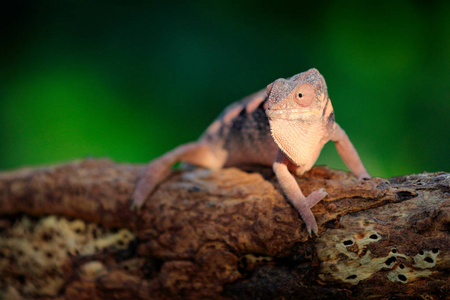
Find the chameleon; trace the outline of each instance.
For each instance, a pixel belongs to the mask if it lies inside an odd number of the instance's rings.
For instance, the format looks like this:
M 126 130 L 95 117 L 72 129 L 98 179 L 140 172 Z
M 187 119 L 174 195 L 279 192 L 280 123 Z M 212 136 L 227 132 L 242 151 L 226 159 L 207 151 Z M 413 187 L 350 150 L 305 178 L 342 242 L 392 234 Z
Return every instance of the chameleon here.
M 143 175 L 139 180 L 134 192 L 132 200 L 133 207 L 139 208 L 162 181 L 170 174 L 171 166 L 178 162 L 182 162 L 214 170 L 229 167 L 255 164 L 271 166 L 285 196 L 297 211 L 304 222 L 308 233 L 318 235 L 318 225 L 310 209 L 328 195 L 322 187 L 305 197 L 294 176 L 300 176 L 311 169 L 327 141 L 333 141 L 339 154 L 351 172 L 357 176 L 359 181 L 370 177 L 357 152 L 344 130 L 336 123 L 334 111 L 329 97 L 325 79 L 317 69 L 313 68 L 286 79 L 280 78 L 269 84 L 266 88 L 230 105 L 217 117 L 196 142 L 192 142 L 181 145 L 149 163 Z

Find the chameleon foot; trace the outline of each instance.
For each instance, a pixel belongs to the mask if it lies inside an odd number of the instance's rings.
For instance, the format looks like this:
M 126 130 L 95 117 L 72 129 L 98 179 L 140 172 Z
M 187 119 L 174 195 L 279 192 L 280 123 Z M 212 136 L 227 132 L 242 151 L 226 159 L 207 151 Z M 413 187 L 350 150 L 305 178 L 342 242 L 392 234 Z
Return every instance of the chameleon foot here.
M 318 235 L 318 226 L 317 224 L 314 216 L 309 208 L 305 208 L 307 209 L 303 209 L 302 211 L 298 210 L 300 215 L 302 219 L 305 223 L 309 236 L 312 237 L 312 231 L 317 237 Z
M 295 205 L 295 206 L 306 226 L 308 233 L 311 238 L 313 232 L 318 237 L 318 226 L 314 216 L 312 212 L 311 213 L 311 208 L 328 195 L 323 189 L 318 189 L 320 190 L 315 191 L 306 197 L 303 201 L 303 205 Z

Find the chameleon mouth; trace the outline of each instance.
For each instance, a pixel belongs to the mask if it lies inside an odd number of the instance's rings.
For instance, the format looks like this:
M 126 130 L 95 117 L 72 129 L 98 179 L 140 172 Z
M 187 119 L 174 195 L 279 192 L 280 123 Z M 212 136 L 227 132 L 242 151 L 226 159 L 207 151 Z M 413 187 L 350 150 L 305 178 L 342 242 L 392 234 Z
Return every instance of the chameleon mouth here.
M 266 113 L 269 119 L 274 119 L 295 120 L 310 120 L 316 116 L 317 116 L 317 110 L 297 109 L 286 110 L 284 109 L 275 109 L 267 108 Z

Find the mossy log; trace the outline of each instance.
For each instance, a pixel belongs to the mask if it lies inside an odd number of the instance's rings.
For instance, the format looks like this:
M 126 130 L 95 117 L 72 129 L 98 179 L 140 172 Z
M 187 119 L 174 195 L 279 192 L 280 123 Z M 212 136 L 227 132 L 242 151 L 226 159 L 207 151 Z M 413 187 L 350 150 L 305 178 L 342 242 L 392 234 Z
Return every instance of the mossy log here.
M 138 211 L 130 210 L 130 197 L 144 166 L 114 163 L 107 160 L 84 160 L 52 167 L 16 170 L 0 173 L 0 298 L 11 299 L 45 298 L 72 299 L 295 299 L 367 299 L 441 299 L 450 295 L 450 175 L 446 173 L 407 175 L 389 179 L 374 178 L 360 182 L 348 173 L 317 166 L 297 180 L 305 194 L 324 187 L 329 195 L 312 209 L 319 226 L 319 237 L 310 238 L 299 215 L 285 199 L 271 170 L 267 168 L 226 169 L 215 171 L 201 169 L 174 171 Z

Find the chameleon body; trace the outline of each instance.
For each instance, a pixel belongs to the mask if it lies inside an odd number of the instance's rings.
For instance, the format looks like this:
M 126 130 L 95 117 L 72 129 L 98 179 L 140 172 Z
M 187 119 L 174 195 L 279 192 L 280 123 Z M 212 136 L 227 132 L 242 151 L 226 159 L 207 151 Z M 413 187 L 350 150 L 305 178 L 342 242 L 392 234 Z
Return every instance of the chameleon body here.
M 140 207 L 160 182 L 167 177 L 173 164 L 180 161 L 212 169 L 251 164 L 267 165 L 272 167 L 286 197 L 299 213 L 306 225 L 309 234 L 318 234 L 317 224 L 311 211 L 312 207 L 328 194 L 322 189 L 304 196 L 293 175 L 301 175 L 312 168 L 326 142 L 330 140 L 334 141 L 338 152 L 348 167 L 359 179 L 370 178 L 349 138 L 335 121 L 334 113 L 323 76 L 314 68 L 286 79 L 278 79 L 260 91 L 228 106 L 208 128 L 198 141 L 182 145 L 150 162 L 133 195 L 133 205 Z

